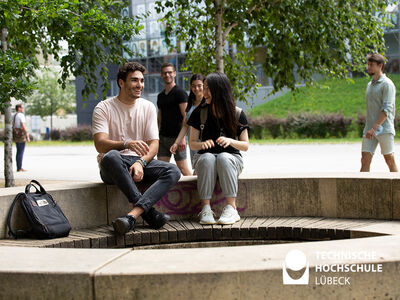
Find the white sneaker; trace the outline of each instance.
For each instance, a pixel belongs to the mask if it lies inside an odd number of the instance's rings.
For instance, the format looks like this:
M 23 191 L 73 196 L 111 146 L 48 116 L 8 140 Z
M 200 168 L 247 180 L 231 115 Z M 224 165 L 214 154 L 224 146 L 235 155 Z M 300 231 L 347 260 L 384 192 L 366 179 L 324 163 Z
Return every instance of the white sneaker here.
M 200 219 L 199 223 L 202 224 L 216 224 L 216 222 L 213 215 L 215 215 L 213 211 L 211 209 L 210 205 L 205 205 L 204 207 L 203 205 L 202 211 L 199 213 Z
M 239 221 L 240 219 L 240 217 L 237 211 L 234 207 L 230 205 L 226 205 L 223 210 L 221 215 L 218 221 L 218 224 L 226 225 L 233 224 Z

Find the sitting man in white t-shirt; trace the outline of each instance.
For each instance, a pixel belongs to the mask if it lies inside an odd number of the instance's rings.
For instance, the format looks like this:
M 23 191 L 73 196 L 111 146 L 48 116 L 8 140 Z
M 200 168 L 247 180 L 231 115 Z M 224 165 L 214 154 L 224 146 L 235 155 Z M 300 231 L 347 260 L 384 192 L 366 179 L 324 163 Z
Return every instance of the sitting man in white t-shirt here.
M 129 62 L 121 66 L 118 73 L 117 82 L 120 89 L 118 96 L 99 102 L 93 112 L 92 125 L 95 147 L 99 153 L 98 157 L 101 179 L 107 184 L 116 184 L 130 202 L 134 203 L 133 209 L 125 216 L 118 218 L 112 222 L 115 231 L 121 235 L 135 228 L 136 219 L 140 216 L 154 229 L 160 228 L 168 221 L 169 216 L 157 211 L 153 207 L 182 176 L 176 165 L 152 159 L 157 154 L 159 141 L 156 109 L 152 103 L 140 97 L 144 86 L 144 79 L 145 67 L 136 62 Z M 150 187 L 142 194 L 138 189 L 135 182 L 152 182 Z

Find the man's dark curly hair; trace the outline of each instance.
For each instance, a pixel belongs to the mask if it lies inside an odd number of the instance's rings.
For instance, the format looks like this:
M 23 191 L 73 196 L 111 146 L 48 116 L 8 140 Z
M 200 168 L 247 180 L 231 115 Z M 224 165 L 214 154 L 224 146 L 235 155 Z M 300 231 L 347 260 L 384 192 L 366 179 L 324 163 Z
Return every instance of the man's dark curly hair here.
M 144 66 L 137 62 L 127 62 L 119 68 L 118 74 L 117 77 L 117 83 L 119 87 L 119 79 L 121 79 L 125 82 L 126 79 L 129 73 L 133 72 L 138 71 L 142 72 L 143 76 L 146 72 L 146 68 Z

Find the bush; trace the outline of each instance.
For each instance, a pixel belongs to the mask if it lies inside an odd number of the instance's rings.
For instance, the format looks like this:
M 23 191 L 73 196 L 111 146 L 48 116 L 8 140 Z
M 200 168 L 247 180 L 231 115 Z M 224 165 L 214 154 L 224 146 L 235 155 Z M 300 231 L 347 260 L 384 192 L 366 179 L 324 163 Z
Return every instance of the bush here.
M 250 138 L 261 139 L 262 139 L 264 125 L 263 127 L 263 117 L 253 117 L 249 116 L 248 119 L 248 123 L 250 127 L 249 134 Z
M 266 116 L 263 121 L 264 122 L 260 122 L 263 126 L 269 133 L 274 139 L 282 135 L 282 129 L 281 129 L 284 122 L 284 119 L 281 119 L 274 116 Z
M 285 118 L 278 118 L 274 116 L 255 117 L 249 118 L 249 124 L 252 130 L 251 137 L 258 139 L 263 137 L 263 132 L 266 133 L 275 139 L 276 138 L 282 136 L 283 138 L 294 137 L 316 138 L 335 137 L 346 137 L 351 130 L 352 119 L 341 114 L 331 114 L 323 115 L 307 113 L 295 114 L 297 115 L 292 114 Z
M 355 122 L 357 126 L 357 128 L 358 136 L 361 137 L 363 136 L 363 131 L 365 126 L 366 120 L 365 116 L 361 114 L 358 114 L 357 118 Z
M 298 137 L 315 138 L 326 138 L 328 131 L 328 127 L 324 119 L 324 115 L 315 115 L 307 113 L 304 113 L 296 115 L 290 115 L 285 119 L 286 127 L 286 131 L 291 132 L 295 132 Z
M 397 132 L 400 132 L 400 113 L 398 112 L 397 111 L 395 117 L 394 121 L 394 125 L 396 133 L 397 135 Z
M 73 127 L 67 128 L 67 129 L 63 131 L 61 135 L 63 140 L 78 141 L 85 141 L 92 140 L 92 131 L 90 126 L 86 125 L 81 125 L 83 126 Z
M 344 115 L 342 114 L 330 114 L 324 116 L 325 120 L 326 121 L 324 121 L 327 126 L 327 128 L 329 136 L 334 137 L 346 137 L 348 133 L 351 129 L 352 119 L 348 117 L 344 117 Z
M 54 129 L 49 133 L 45 133 L 44 138 L 44 140 L 50 140 L 50 139 L 54 141 L 59 140 L 61 140 L 62 136 L 62 131 L 58 129 Z

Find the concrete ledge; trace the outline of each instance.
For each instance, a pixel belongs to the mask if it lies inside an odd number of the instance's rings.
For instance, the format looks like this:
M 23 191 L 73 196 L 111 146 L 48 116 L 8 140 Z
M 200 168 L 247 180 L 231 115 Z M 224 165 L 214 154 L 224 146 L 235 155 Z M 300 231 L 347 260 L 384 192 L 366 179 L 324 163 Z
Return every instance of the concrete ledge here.
M 74 229 L 70 237 L 54 241 L 34 241 L 36 247 L 82 248 L 130 246 L 134 249 L 44 249 L 32 248 L 29 241 L 2 240 L 0 247 L 0 299 L 111 299 L 135 298 L 146 299 L 346 299 L 395 299 L 400 298 L 400 287 L 397 282 L 400 266 L 400 221 L 400 188 L 399 178 L 391 174 L 296 174 L 273 176 L 241 177 L 239 183 L 238 205 L 243 221 L 229 227 L 219 226 L 198 227 L 197 222 L 181 220 L 197 213 L 199 208 L 195 177 L 183 178 L 159 203 L 160 209 L 171 214 L 176 219 L 157 232 L 141 226 L 136 232 L 117 238 L 106 224 L 115 217 L 123 214 L 131 207 L 116 188 L 99 183 L 78 183 L 58 184 L 45 186 L 64 210 Z M 338 238 L 356 238 L 344 240 L 274 245 L 164 250 L 135 250 L 135 245 L 198 240 L 301 238 L 307 240 Z M 283 285 L 283 265 L 287 253 L 295 248 L 306 254 L 311 276 L 307 285 Z M 345 264 L 366 264 L 381 265 L 382 272 L 371 272 L 339 273 L 330 271 L 322 273 L 318 270 L 320 264 L 330 265 Z M 0 190 L 0 237 L 5 235 L 5 219 L 12 200 L 22 188 L 13 188 Z M 338 258 L 323 262 L 318 257 L 318 252 L 355 253 L 364 251 L 375 254 L 372 259 L 356 259 Z M 350 277 L 349 285 L 318 285 L 318 279 L 321 275 L 328 277 Z M 225 201 L 217 186 L 214 192 L 213 202 L 218 214 Z M 7 244 L 25 247 L 8 247 Z M 379 234 L 387 236 L 372 237 Z
M 89 249 L 45 249 L 0 247 L 0 298 L 7 299 L 36 298 L 32 295 L 40 295 L 40 299 L 120 299 L 134 297 L 140 299 L 349 299 L 397 299 L 400 295 L 400 287 L 397 279 L 400 269 L 400 236 L 386 236 L 363 239 L 261 246 L 225 247 L 216 248 L 161 250 L 133 250 L 129 249 L 113 250 Z M 294 249 L 302 251 L 306 256 L 310 269 L 309 285 L 282 285 L 282 267 L 287 253 Z M 338 264 L 382 264 L 382 272 L 331 273 L 317 273 L 316 266 L 322 263 L 327 265 Z M 353 253 L 364 252 L 375 253 L 376 257 L 372 259 L 335 259 L 328 261 L 317 260 L 317 251 L 334 253 L 349 252 Z M 315 279 L 321 275 L 328 276 L 349 276 L 350 280 L 348 285 L 317 285 Z
M 338 218 L 352 218 L 386 220 L 400 220 L 400 177 L 389 173 L 377 174 L 348 173 L 344 174 L 326 173 L 324 174 L 303 174 L 243 176 L 239 180 L 239 191 L 237 205 L 241 216 L 295 216 L 299 217 L 308 216 Z M 87 228 L 111 223 L 113 219 L 126 213 L 132 206 L 116 186 L 108 186 L 102 183 L 64 183 L 46 185 L 45 189 L 51 193 L 69 219 L 73 229 Z M 181 179 L 157 204 L 159 209 L 171 215 L 173 219 L 195 217 L 200 210 L 200 202 L 198 198 L 195 176 L 189 176 Z M 13 199 L 17 193 L 24 190 L 20 187 L 0 189 L 0 238 L 4 238 L 6 234 L 6 219 L 9 208 Z M 224 206 L 224 197 L 218 186 L 214 190 L 212 201 L 213 208 L 218 215 Z M 19 227 L 24 225 L 22 213 L 18 209 L 12 222 L 13 226 Z M 142 191 L 147 187 L 141 186 Z

